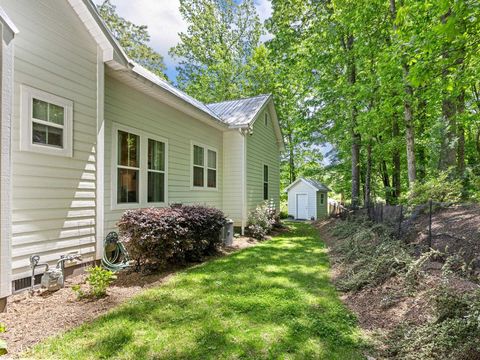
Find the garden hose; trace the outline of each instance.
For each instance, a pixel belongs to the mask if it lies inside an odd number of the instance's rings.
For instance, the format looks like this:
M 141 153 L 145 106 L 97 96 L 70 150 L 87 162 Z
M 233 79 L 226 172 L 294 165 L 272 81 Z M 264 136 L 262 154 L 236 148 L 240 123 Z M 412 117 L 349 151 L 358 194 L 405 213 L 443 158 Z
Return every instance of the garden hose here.
M 104 241 L 104 254 L 102 259 L 102 263 L 103 267 L 111 271 L 116 272 L 124 269 L 130 266 L 129 263 L 129 256 L 127 251 L 123 243 L 119 241 L 117 232 L 110 232 L 106 237 Z

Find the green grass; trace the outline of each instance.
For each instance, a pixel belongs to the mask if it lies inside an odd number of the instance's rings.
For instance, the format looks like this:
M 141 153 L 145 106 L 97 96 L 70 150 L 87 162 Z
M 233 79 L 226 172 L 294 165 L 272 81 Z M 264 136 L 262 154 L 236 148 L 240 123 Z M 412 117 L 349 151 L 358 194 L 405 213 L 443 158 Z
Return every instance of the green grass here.
M 60 337 L 53 338 L 39 344 L 28 354 L 34 358 L 85 359 L 319 359 L 362 359 L 361 350 L 362 344 L 354 316 L 344 308 L 329 280 L 329 265 L 325 247 L 314 228 L 306 224 L 289 224 L 291 231 L 259 245 L 181 272 L 164 285 L 148 290 L 93 322 L 79 327 Z

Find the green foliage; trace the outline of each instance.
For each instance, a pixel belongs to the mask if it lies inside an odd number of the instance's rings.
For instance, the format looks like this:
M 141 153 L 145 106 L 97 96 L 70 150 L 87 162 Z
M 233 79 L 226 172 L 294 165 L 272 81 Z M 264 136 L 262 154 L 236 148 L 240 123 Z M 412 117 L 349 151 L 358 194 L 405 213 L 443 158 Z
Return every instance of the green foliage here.
M 143 25 L 137 25 L 119 16 L 116 11 L 116 6 L 112 5 L 111 0 L 104 0 L 102 4 L 98 6 L 98 12 L 103 19 L 114 36 L 130 58 L 139 64 L 161 77 L 166 78 L 165 72 L 166 68 L 163 57 L 149 46 L 150 37 L 147 26 Z
M 263 240 L 270 232 L 278 221 L 277 216 L 275 210 L 271 209 L 268 201 L 265 201 L 257 206 L 257 207 L 248 214 L 247 225 L 247 233 L 252 237 L 259 240 Z
M 453 203 L 461 201 L 462 191 L 462 183 L 461 179 L 452 178 L 451 171 L 445 171 L 443 172 L 439 172 L 438 176 L 431 178 L 423 183 L 417 182 L 407 194 L 407 201 L 412 204 L 426 204 L 430 199 L 436 202 L 451 202 Z
M 4 355 L 8 353 L 7 347 L 7 343 L 4 340 L 0 339 L 0 356 Z M 0 324 L 0 334 L 5 332 L 6 331 L 6 327 L 5 324 L 1 323 Z
M 111 283 L 117 278 L 115 274 L 111 271 L 104 268 L 100 266 L 94 266 L 87 269 L 86 270 L 87 273 L 86 282 L 89 286 L 87 291 L 85 292 L 80 285 L 76 285 L 72 286 L 72 290 L 76 293 L 79 299 L 86 298 L 101 298 L 107 295 L 107 290 Z
M 179 87 L 196 98 L 207 103 L 248 96 L 248 87 L 252 91 L 264 90 L 261 85 L 261 81 L 267 79 L 271 73 L 267 68 L 267 51 L 264 47 L 257 48 L 262 30 L 261 25 L 252 0 L 246 0 L 238 3 L 232 0 L 180 0 L 180 11 L 188 26 L 187 32 L 180 33 L 180 43 L 170 50 L 170 54 L 179 60 L 177 82 Z M 249 81 L 248 76 L 253 76 L 255 81 Z
M 116 275 L 111 271 L 104 268 L 100 266 L 95 266 L 87 269 L 88 277 L 87 275 L 86 281 L 90 288 L 90 295 L 96 298 L 102 297 L 106 295 L 106 291 L 112 282 L 116 279 Z

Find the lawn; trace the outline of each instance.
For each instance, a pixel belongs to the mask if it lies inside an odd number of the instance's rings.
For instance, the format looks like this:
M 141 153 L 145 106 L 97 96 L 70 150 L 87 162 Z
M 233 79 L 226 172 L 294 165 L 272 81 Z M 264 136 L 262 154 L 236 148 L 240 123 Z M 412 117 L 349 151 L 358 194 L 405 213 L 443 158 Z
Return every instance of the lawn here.
M 86 359 L 277 359 L 361 359 L 361 340 L 354 316 L 343 306 L 336 291 L 329 281 L 329 265 L 325 246 L 315 229 L 307 224 L 291 223 L 291 231 L 259 245 L 219 259 L 180 272 L 164 285 L 148 290 L 93 322 L 79 327 L 60 337 L 50 339 L 36 346 L 28 355 L 35 358 Z

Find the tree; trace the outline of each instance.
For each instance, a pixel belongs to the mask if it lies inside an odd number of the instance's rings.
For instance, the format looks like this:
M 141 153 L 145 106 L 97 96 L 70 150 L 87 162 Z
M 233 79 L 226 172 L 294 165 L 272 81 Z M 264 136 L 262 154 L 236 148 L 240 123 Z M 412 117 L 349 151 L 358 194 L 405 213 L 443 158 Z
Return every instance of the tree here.
M 180 34 L 180 43 L 170 50 L 170 54 L 179 60 L 177 82 L 179 87 L 191 95 L 206 103 L 226 100 L 242 97 L 249 95 L 248 90 L 253 88 L 247 86 L 247 72 L 254 66 L 252 62 L 259 61 L 262 55 L 259 50 L 255 52 L 259 43 L 262 27 L 252 0 L 245 0 L 239 3 L 232 0 L 180 0 L 180 11 L 188 26 L 187 32 Z
M 146 25 L 137 25 L 119 16 L 116 11 L 116 7 L 111 2 L 111 0 L 104 0 L 102 4 L 98 6 L 99 13 L 114 36 L 130 58 L 162 78 L 167 78 L 165 72 L 166 68 L 163 57 L 149 46 L 150 36 Z

